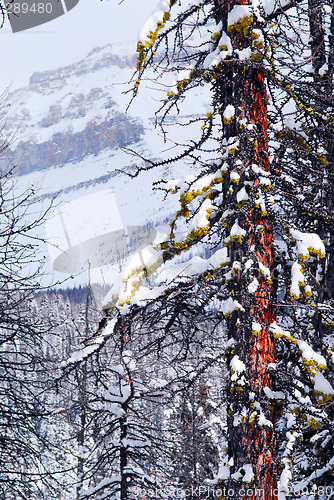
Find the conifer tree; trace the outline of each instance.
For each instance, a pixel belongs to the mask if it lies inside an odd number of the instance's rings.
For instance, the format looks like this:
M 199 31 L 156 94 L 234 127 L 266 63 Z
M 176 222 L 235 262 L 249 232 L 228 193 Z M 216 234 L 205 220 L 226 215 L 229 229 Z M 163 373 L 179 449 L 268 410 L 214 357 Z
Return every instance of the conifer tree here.
M 176 396 L 169 418 L 169 429 L 174 448 L 172 465 L 169 476 L 174 483 L 177 479 L 177 486 L 185 492 L 189 485 L 193 485 L 193 496 L 190 490 L 186 496 L 188 500 L 196 497 L 196 491 L 204 485 L 206 481 L 215 478 L 219 465 L 219 433 L 221 429 L 215 425 L 212 425 L 212 421 L 219 422 L 216 416 L 217 411 L 216 404 L 210 396 L 210 385 L 207 377 L 201 376 L 199 382 L 192 385 Z
M 123 273 L 126 285 L 116 293 L 112 290 L 105 303 L 108 318 L 100 340 L 92 339 L 84 354 L 100 351 L 111 340 L 115 357 L 119 358 L 125 371 L 108 377 L 119 377 L 121 393 L 111 393 L 124 412 L 111 427 L 111 435 L 120 435 L 122 443 L 107 448 L 105 457 L 111 457 L 120 476 L 109 483 L 93 483 L 86 497 L 109 487 L 110 495 L 119 492 L 122 500 L 132 497 L 131 486 L 144 476 L 130 467 L 130 459 L 138 459 L 135 451 L 123 446 L 130 434 L 132 412 L 139 416 L 132 375 L 128 370 L 128 355 L 122 357 L 122 331 L 136 343 L 141 330 L 148 339 L 134 357 L 149 356 L 160 368 L 164 362 L 170 371 L 163 393 L 168 400 L 168 391 L 194 390 L 199 379 L 213 368 L 221 369 L 221 359 L 226 358 L 228 379 L 225 395 L 227 451 L 221 449 L 221 463 L 214 482 L 224 498 L 244 499 L 246 487 L 248 498 L 285 499 L 292 488 L 311 487 L 304 494 L 305 499 L 325 498 L 326 492 L 316 487 L 330 486 L 330 474 L 333 468 L 331 452 L 332 384 L 331 324 L 322 321 L 333 314 L 331 299 L 332 220 L 327 209 L 332 203 L 332 133 L 331 98 L 325 97 L 325 88 L 332 88 L 332 12 L 315 2 L 259 2 L 216 0 L 185 1 L 161 0 L 139 35 L 137 75 L 133 91 L 136 98 L 145 71 L 154 66 L 156 83 L 161 83 L 168 93 L 157 114 L 157 120 L 168 140 L 168 118 L 203 87 L 211 93 L 211 106 L 204 115 L 187 120 L 179 118 L 181 127 L 200 125 L 199 133 L 184 144 L 175 142 L 176 155 L 160 161 L 147 160 L 136 172 L 164 165 L 194 164 L 193 174 L 182 179 L 157 182 L 155 187 L 179 196 L 180 208 L 171 222 L 169 234 L 160 234 L 153 244 L 146 264 L 127 268 Z M 183 364 L 192 360 L 193 345 L 203 349 L 203 355 L 188 372 Z M 149 452 L 139 457 L 140 464 L 149 463 Z M 134 426 L 145 434 L 143 425 L 136 419 Z M 124 372 L 129 390 L 124 399 Z M 323 22 L 331 32 L 324 40 Z M 195 479 L 189 472 L 187 482 Z M 168 78 L 173 71 L 175 82 Z
M 308 337 L 313 349 L 322 354 L 326 360 L 328 368 L 326 377 L 333 387 L 333 369 L 333 249 L 333 133 L 332 120 L 333 96 L 333 4 L 309 0 L 305 16 L 308 20 L 312 73 L 296 79 L 295 86 L 303 116 L 306 144 L 313 155 L 309 154 L 308 168 L 303 171 L 308 175 L 308 192 L 304 189 L 303 198 L 306 204 L 295 208 L 297 215 L 305 226 L 316 230 L 325 244 L 326 255 L 319 266 L 313 265 L 313 276 L 317 301 L 321 303 L 321 307 L 316 308 L 311 298 L 312 308 L 299 315 L 297 329 L 303 321 L 308 331 Z M 308 404 L 302 415 L 304 422 L 298 429 L 302 440 L 295 453 L 295 477 L 298 488 L 310 493 L 315 491 L 321 497 L 329 498 L 333 491 L 332 467 L 333 463 L 333 404 L 328 402 L 321 410 Z M 300 159 L 305 158 L 305 153 L 300 152 Z M 306 184 L 304 180 L 300 180 L 300 185 Z
M 332 358 L 325 348 L 321 355 L 308 319 L 324 310 L 331 312 L 331 304 L 325 305 L 317 272 L 320 268 L 329 281 L 320 218 L 305 214 L 319 215 L 319 202 L 325 219 L 329 221 L 318 178 L 324 174 L 327 194 L 332 188 L 330 163 L 331 125 L 331 101 L 323 98 L 320 77 L 331 75 L 331 65 L 324 65 L 332 59 L 332 32 L 324 45 L 319 3 L 298 2 L 260 2 L 209 0 L 192 2 L 160 1 L 140 33 L 138 47 L 138 71 L 133 93 L 136 97 L 145 70 L 153 66 L 168 94 L 157 115 L 157 121 L 168 139 L 166 117 L 179 110 L 200 86 L 208 87 L 211 93 L 211 106 L 206 115 L 190 121 L 189 125 L 201 122 L 201 132 L 184 146 L 180 144 L 176 156 L 157 162 L 149 160 L 133 174 L 156 166 L 192 162 L 197 168 L 194 175 L 181 180 L 163 181 L 158 185 L 168 193 L 179 194 L 180 208 L 172 222 L 169 238 L 161 244 L 165 275 L 169 277 L 164 288 L 156 271 L 157 291 L 148 293 L 146 284 L 139 285 L 145 269 L 136 269 L 136 280 L 127 274 L 134 291 L 116 302 L 117 309 L 144 303 L 145 297 L 155 298 L 154 318 L 158 309 L 167 325 L 174 324 L 185 302 L 192 310 L 204 295 L 198 314 L 200 321 L 213 317 L 211 305 L 227 330 L 227 360 L 230 374 L 227 395 L 228 452 L 216 478 L 233 493 L 233 498 L 243 498 L 244 486 L 250 486 L 254 500 L 260 492 L 266 499 L 285 498 L 292 484 L 301 484 L 304 468 L 292 458 L 303 437 L 304 423 L 322 426 L 331 415 L 323 407 L 332 397 L 334 389 L 322 373 Z M 206 250 L 206 260 L 200 264 L 195 259 L 186 257 L 189 249 Z M 332 30 L 333 22 L 331 10 L 327 9 L 327 27 Z M 315 76 L 308 69 L 310 44 Z M 172 71 L 177 75 L 174 83 L 166 78 Z M 327 463 L 327 472 L 332 468 L 330 459 Z M 152 311 L 151 301 L 144 308 Z
M 149 364 L 146 353 L 141 353 L 143 340 L 138 327 L 138 320 L 131 314 L 127 316 L 116 316 L 110 320 L 107 326 L 96 331 L 90 330 L 84 342 L 85 347 L 75 350 L 67 360 L 62 385 L 71 384 L 73 394 L 78 393 L 73 399 L 73 404 L 69 411 L 74 417 L 74 429 L 78 430 L 68 438 L 73 453 L 78 459 L 78 476 L 76 498 L 81 499 L 99 496 L 125 500 L 137 498 L 140 493 L 148 489 L 152 492 L 157 492 L 160 481 L 159 474 L 165 453 L 158 418 L 161 395 L 156 389 L 159 384 L 147 373 Z

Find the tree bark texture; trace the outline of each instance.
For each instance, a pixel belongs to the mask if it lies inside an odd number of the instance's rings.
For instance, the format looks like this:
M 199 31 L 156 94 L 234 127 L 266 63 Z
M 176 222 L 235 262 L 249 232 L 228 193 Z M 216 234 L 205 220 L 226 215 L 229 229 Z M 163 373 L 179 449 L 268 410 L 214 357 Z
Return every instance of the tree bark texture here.
M 229 338 L 235 342 L 229 357 L 232 376 L 229 386 L 228 421 L 230 470 L 231 478 L 229 486 L 234 492 L 234 499 L 242 499 L 245 488 L 253 491 L 252 500 L 259 497 L 268 500 L 277 498 L 277 444 L 275 428 L 275 409 L 266 397 L 263 388 L 274 389 L 273 371 L 269 365 L 276 361 L 276 343 L 268 328 L 275 320 L 276 297 L 274 236 L 266 188 L 261 185 L 260 170 L 270 173 L 267 132 L 267 92 L 264 73 L 259 64 L 241 60 L 234 54 L 220 66 L 220 72 L 216 82 L 216 100 L 220 103 L 222 116 L 227 105 L 234 105 L 235 115 L 231 122 L 222 117 L 225 142 L 239 141 L 236 151 L 227 157 L 230 171 L 235 171 L 239 176 L 238 186 L 232 186 L 228 179 L 225 183 L 225 192 L 230 207 L 234 206 L 236 216 L 234 220 L 245 232 L 244 238 L 235 238 L 229 245 L 231 262 L 239 263 L 229 284 L 231 297 L 243 307 L 232 313 L 227 320 Z M 237 5 L 249 5 L 248 1 L 215 0 L 216 22 L 222 21 L 223 28 L 229 35 L 234 51 L 245 49 L 251 45 L 252 29 L 258 28 L 255 17 L 248 20 L 250 26 L 234 27 L 228 26 L 228 13 Z M 239 204 L 236 194 L 243 185 L 250 197 L 247 203 Z M 243 373 L 235 373 L 232 360 L 237 357 L 245 367 Z M 248 286 L 255 278 L 258 282 L 257 290 L 250 292 Z M 248 273 L 244 271 L 244 262 L 252 260 L 252 265 Z M 253 480 L 247 473 L 252 466 Z M 261 196 L 268 209 L 269 214 L 261 201 Z M 254 323 L 262 326 L 254 329 Z

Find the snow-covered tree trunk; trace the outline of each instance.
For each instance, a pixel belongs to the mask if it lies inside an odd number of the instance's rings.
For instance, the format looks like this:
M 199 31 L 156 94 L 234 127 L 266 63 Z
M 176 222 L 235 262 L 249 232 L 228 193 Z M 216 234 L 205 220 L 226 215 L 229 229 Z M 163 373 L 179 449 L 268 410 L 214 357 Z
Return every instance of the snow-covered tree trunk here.
M 259 43 L 264 43 L 261 27 L 257 25 L 248 3 L 223 0 L 216 0 L 217 23 L 222 21 L 222 29 L 228 33 L 232 44 L 232 50 L 239 55 L 239 59 L 232 58 L 223 68 L 217 78 L 217 97 L 222 103 L 222 122 L 224 130 L 224 147 L 228 152 L 226 160 L 229 166 L 231 184 L 225 184 L 225 194 L 237 215 L 231 224 L 228 247 L 233 269 L 229 287 L 232 299 L 236 302 L 236 310 L 227 314 L 228 330 L 233 347 L 229 357 L 229 364 L 232 375 L 229 387 L 228 415 L 230 484 L 235 493 L 235 498 L 243 498 L 245 483 L 252 483 L 254 495 L 248 498 L 256 498 L 256 489 L 263 491 L 265 500 L 274 498 L 277 482 L 276 464 L 277 452 L 275 429 L 275 410 L 268 407 L 264 389 L 273 389 L 274 383 L 271 366 L 275 362 L 276 344 L 268 328 L 275 321 L 276 285 L 274 279 L 275 261 L 274 238 L 272 220 L 267 211 L 270 170 L 267 136 L 267 91 L 263 69 L 242 61 L 243 55 L 251 51 L 254 38 L 258 38 Z M 250 200 L 247 209 L 243 208 L 244 202 Z
M 129 498 L 129 490 L 131 474 L 129 474 L 128 461 L 128 448 L 127 444 L 128 434 L 128 417 L 129 403 L 132 399 L 134 394 L 134 387 L 130 372 L 127 368 L 128 382 L 127 380 L 129 389 L 127 397 L 125 397 L 121 405 L 122 413 L 119 424 L 120 426 L 120 450 L 119 454 L 120 476 L 120 500 L 126 500 Z M 119 335 L 120 351 L 122 357 L 126 348 L 127 337 L 127 327 L 124 321 L 120 320 L 116 328 Z

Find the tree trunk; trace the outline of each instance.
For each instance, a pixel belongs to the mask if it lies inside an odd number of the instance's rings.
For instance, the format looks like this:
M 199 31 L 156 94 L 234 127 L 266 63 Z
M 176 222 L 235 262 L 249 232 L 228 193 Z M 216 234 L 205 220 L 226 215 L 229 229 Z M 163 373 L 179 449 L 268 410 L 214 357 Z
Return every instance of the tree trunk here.
M 77 470 L 77 477 L 76 498 L 80 499 L 83 492 L 84 484 L 84 469 L 85 459 L 83 458 L 86 436 L 87 427 L 86 414 L 88 409 L 87 406 L 87 363 L 85 360 L 82 365 L 77 368 L 76 375 L 79 393 L 79 397 L 78 399 L 80 411 L 79 432 L 78 430 L 77 441 L 79 452 Z M 88 284 L 86 295 L 85 310 L 85 336 L 88 337 L 90 328 L 89 315 L 90 284 Z M 87 341 L 85 338 L 84 345 Z
M 274 237 L 268 202 L 267 189 L 263 183 L 263 176 L 270 172 L 267 136 L 267 92 L 264 74 L 260 65 L 239 59 L 234 53 L 231 59 L 224 61 L 217 79 L 217 99 L 221 106 L 224 139 L 227 146 L 239 141 L 235 151 L 229 151 L 226 160 L 229 165 L 231 183 L 225 180 L 225 195 L 229 201 L 229 207 L 233 206 L 235 215 L 231 226 L 236 222 L 245 232 L 243 236 L 231 238 L 228 246 L 234 275 L 229 284 L 232 299 L 242 306 L 227 316 L 228 333 L 234 344 L 229 360 L 232 375 L 229 387 L 228 417 L 230 481 L 229 487 L 234 499 L 244 498 L 246 490 L 249 499 L 262 498 L 266 500 L 277 498 L 277 448 L 275 426 L 275 411 L 262 389 L 274 387 L 273 371 L 269 365 L 276 360 L 276 343 L 269 330 L 269 325 L 275 321 L 276 298 Z M 223 29 L 229 36 L 235 52 L 252 46 L 252 30 L 259 27 L 251 16 L 241 25 L 228 26 L 228 13 L 237 5 L 247 5 L 248 1 L 215 0 L 217 22 L 222 21 Z M 223 116 L 227 105 L 234 106 L 235 115 L 232 121 Z M 240 202 L 236 196 L 242 187 L 247 192 L 248 202 Z M 252 262 L 251 267 L 244 266 L 247 261 Z M 258 286 L 248 288 L 258 280 Z
M 312 57 L 312 64 L 316 75 L 319 76 L 319 71 L 326 62 L 326 58 L 325 39 L 324 32 L 322 24 L 322 9 L 323 4 L 322 0 L 309 0 L 309 14 L 310 36 L 311 39 L 310 42 Z
M 131 473 L 129 470 L 128 447 L 127 440 L 129 431 L 128 416 L 129 402 L 133 399 L 134 393 L 134 386 L 131 374 L 127 366 L 126 369 L 126 374 L 124 376 L 130 390 L 129 396 L 125 397 L 121 405 L 121 409 L 124 411 L 123 415 L 120 419 L 120 453 L 119 457 L 120 471 L 120 500 L 127 500 L 129 497 L 129 488 L 131 485 Z M 128 331 L 128 326 L 123 319 L 120 319 L 115 329 L 119 334 L 120 349 L 121 359 L 126 348 L 126 346 Z M 124 398 L 123 388 L 121 379 L 120 393 Z

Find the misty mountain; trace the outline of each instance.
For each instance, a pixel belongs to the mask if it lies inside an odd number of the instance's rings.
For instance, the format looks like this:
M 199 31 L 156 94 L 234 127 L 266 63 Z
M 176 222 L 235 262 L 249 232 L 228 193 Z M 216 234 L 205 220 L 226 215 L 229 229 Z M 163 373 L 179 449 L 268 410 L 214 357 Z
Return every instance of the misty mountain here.
M 79 162 L 90 154 L 96 156 L 102 151 L 125 147 L 139 142 L 144 134 L 144 127 L 141 120 L 126 114 L 117 100 L 118 95 L 112 87 L 118 82 L 125 82 L 130 79 L 135 67 L 135 53 L 131 56 L 119 52 L 120 48 L 109 46 L 102 49 L 96 49 L 90 52 L 85 60 L 56 70 L 32 74 L 28 87 L 19 90 L 9 97 L 9 102 L 13 110 L 7 115 L 5 131 L 9 135 L 15 133 L 15 140 L 11 143 L 10 157 L 13 163 L 18 165 L 18 174 L 22 175 L 56 166 L 64 166 L 68 163 Z
M 181 134 L 189 133 L 186 127 L 174 127 L 180 119 L 190 120 L 208 108 L 204 98 L 194 100 L 195 111 L 190 107 L 182 117 L 176 113 L 167 119 L 171 129 L 164 138 L 160 130 L 155 128 L 156 118 L 155 113 L 166 93 L 166 86 L 159 87 L 155 74 L 147 75 L 142 83 L 141 92 L 128 109 L 132 97 L 133 77 L 136 67 L 136 55 L 134 45 L 110 45 L 92 50 L 84 60 L 64 67 L 32 74 L 29 85 L 8 95 L 3 133 L 9 140 L 10 146 L 0 161 L 2 170 L 16 164 L 16 190 L 22 191 L 33 188 L 41 212 L 49 207 L 51 200 L 55 208 L 54 213 L 63 205 L 106 189 L 113 191 L 124 226 L 147 226 L 154 227 L 168 222 L 178 206 L 178 196 L 170 196 L 166 202 L 163 191 L 151 188 L 155 181 L 181 177 L 192 171 L 192 162 L 182 161 L 177 164 L 169 163 L 164 166 L 149 170 L 132 179 L 126 172 L 134 172 L 136 167 L 145 165 L 144 159 L 155 160 L 168 158 L 176 154 L 189 139 Z M 88 239 L 96 236 L 93 225 L 87 222 L 81 213 L 77 213 L 72 227 L 83 227 Z M 89 208 L 90 220 L 94 220 L 94 202 Z M 96 196 L 89 196 L 89 200 L 97 200 Z M 109 212 L 106 221 L 113 220 Z M 56 279 L 63 280 L 64 274 Z M 170 75 L 172 82 L 176 75 Z M 73 283 L 79 285 L 82 281 Z

